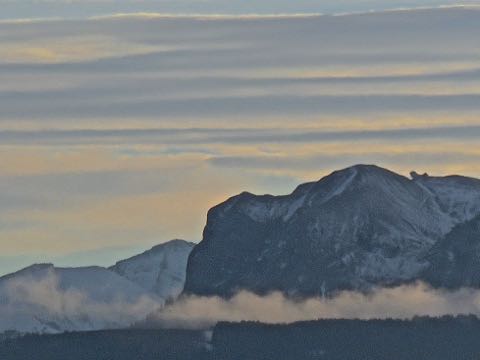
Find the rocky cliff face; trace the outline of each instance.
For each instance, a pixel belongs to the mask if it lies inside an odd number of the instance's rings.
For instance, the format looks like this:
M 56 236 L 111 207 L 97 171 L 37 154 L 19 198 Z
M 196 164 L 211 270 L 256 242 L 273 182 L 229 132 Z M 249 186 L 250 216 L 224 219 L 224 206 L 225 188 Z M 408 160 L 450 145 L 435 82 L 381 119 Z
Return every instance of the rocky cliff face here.
M 469 221 L 480 212 L 480 184 L 478 180 L 461 177 L 434 178 L 414 173 L 410 179 L 375 166 L 358 165 L 330 174 L 317 182 L 300 185 L 292 194 L 285 196 L 257 196 L 246 192 L 234 197 L 210 210 L 202 241 L 191 253 L 188 264 L 185 292 L 193 294 L 229 296 L 241 289 L 262 293 L 278 290 L 293 296 L 322 295 L 345 289 L 365 290 L 378 285 L 392 285 L 417 279 L 431 266 L 428 254 L 457 225 Z
M 434 286 L 452 289 L 462 287 L 480 288 L 480 215 L 473 219 L 464 223 L 458 225 L 429 251 L 428 258 L 430 265 L 421 277 Z

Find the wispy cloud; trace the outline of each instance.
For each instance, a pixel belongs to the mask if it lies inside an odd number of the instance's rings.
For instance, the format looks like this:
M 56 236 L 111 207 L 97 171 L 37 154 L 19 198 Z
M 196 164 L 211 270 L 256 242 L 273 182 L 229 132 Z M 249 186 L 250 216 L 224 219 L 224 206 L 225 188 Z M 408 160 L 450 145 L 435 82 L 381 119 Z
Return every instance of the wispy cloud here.
M 298 321 L 339 318 L 360 319 L 396 318 L 405 319 L 411 318 L 417 315 L 430 316 L 469 314 L 480 314 L 480 294 L 478 290 L 468 289 L 461 289 L 457 291 L 435 290 L 422 283 L 391 288 L 379 288 L 367 294 L 350 291 L 342 292 L 331 298 L 290 299 L 277 292 L 263 297 L 247 292 L 241 292 L 228 300 L 217 297 L 204 297 L 188 296 L 150 316 L 148 326 L 171 327 L 202 328 L 211 326 L 220 321 L 257 321 L 265 323 L 290 323 Z
M 61 278 L 51 269 L 39 273 L 25 274 L 1 280 L 0 289 L 0 331 L 14 329 L 18 331 L 31 331 L 36 328 L 37 331 L 60 332 L 67 330 L 84 330 L 125 327 L 142 318 L 162 305 L 161 301 L 147 295 L 129 299 L 127 294 L 122 298 L 121 294 L 114 295 L 110 298 L 100 299 L 93 296 L 83 289 L 75 287 L 75 279 L 73 286 L 65 288 L 61 286 Z
M 129 129 L 99 129 L 53 130 L 17 131 L 10 130 L 0 131 L 0 138 L 3 144 L 18 144 L 27 143 L 59 145 L 72 144 L 126 144 L 131 143 L 142 144 L 180 144 L 184 145 L 199 144 L 210 145 L 218 143 L 223 144 L 244 144 L 287 143 L 314 143 L 381 140 L 389 141 L 394 140 L 398 141 L 403 140 L 410 141 L 426 139 L 455 139 L 459 140 L 476 139 L 480 134 L 480 125 L 466 125 L 462 126 L 440 126 L 382 129 L 362 130 L 363 129 L 351 130 L 346 129 L 338 130 L 319 130 L 315 128 L 286 128 L 282 129 L 266 128 L 155 128 Z
M 76 20 L 0 22 L 0 243 L 4 255 L 35 255 L 47 248 L 57 255 L 98 248 L 159 242 L 175 236 L 199 240 L 207 209 L 239 191 L 289 193 L 299 182 L 316 180 L 332 170 L 358 162 L 374 162 L 405 174 L 413 168 L 435 174 L 458 172 L 473 176 L 480 176 L 479 153 L 476 145 L 480 132 L 479 10 L 469 8 L 414 10 L 343 16 L 294 16 L 303 9 L 300 3 L 282 3 L 288 16 L 266 16 L 269 4 L 259 3 L 248 12 L 259 15 L 199 16 L 198 8 L 192 8 L 188 16 L 170 16 L 162 9 L 132 7 L 118 8 L 115 12 L 142 13 L 84 19 L 98 14 L 112 14 L 100 3 L 96 13 L 78 12 Z M 438 6 L 440 2 L 431 1 L 397 6 Z M 326 13 L 339 12 L 337 0 L 325 8 Z M 2 17 L 6 17 L 12 4 L 2 2 Z M 345 7 L 350 11 L 364 11 L 356 2 Z M 86 2 L 76 1 L 64 6 L 78 9 Z M 24 11 L 34 11 L 48 3 L 37 3 Z
M 76 36 L 78 37 L 52 38 L 15 42 L 0 42 L 0 63 L 9 64 L 20 63 L 24 64 L 26 63 L 49 64 L 75 62 L 90 61 L 106 58 L 145 54 L 169 50 L 168 49 L 150 45 L 126 42 L 112 37 L 100 36 Z
M 210 14 L 231 14 L 235 15 L 252 14 L 267 15 L 272 14 L 325 13 L 329 14 L 348 15 L 364 14 L 372 12 L 395 11 L 410 11 L 414 9 L 420 9 L 469 7 L 479 3 L 475 0 L 465 0 L 460 3 L 453 0 L 391 0 L 387 1 L 377 0 L 364 1 L 352 0 L 326 0 L 319 2 L 308 0 L 299 0 L 293 4 L 288 1 L 264 1 L 260 3 L 246 3 L 241 0 L 232 0 L 228 1 L 218 0 L 201 1 L 191 0 L 178 1 L 170 0 L 159 1 L 155 0 L 144 0 L 140 2 L 132 0 L 90 0 L 86 1 L 74 0 L 25 0 L 20 3 L 10 0 L 1 0 L 0 4 L 5 8 L 2 14 L 4 18 L 50 17 L 83 18 L 100 14 L 124 13 L 157 14 L 183 14 L 187 16 Z

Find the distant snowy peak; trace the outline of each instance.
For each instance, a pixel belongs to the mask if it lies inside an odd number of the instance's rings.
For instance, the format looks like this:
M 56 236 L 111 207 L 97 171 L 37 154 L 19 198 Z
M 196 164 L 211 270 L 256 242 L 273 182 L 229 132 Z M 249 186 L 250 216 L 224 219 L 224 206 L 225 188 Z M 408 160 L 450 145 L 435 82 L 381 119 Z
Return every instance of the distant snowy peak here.
M 186 272 L 186 268 L 188 257 L 195 244 L 187 241 L 177 239 L 158 245 L 143 253 L 128 259 L 120 261 L 110 268 L 113 271 L 166 300 L 175 299 L 182 292 L 185 280 Z
M 14 330 L 22 332 L 42 332 L 51 333 L 68 331 L 91 330 L 124 327 L 142 318 L 152 311 L 163 305 L 163 300 L 130 281 L 109 270 L 99 267 L 67 268 L 57 268 L 50 264 L 40 264 L 31 266 L 12 274 L 0 278 L 0 332 L 8 330 Z
M 183 289 L 184 284 L 187 259 L 194 244 L 181 240 L 175 240 L 154 247 L 144 253 L 119 262 L 110 269 L 95 266 L 74 268 L 60 268 L 50 264 L 36 264 L 0 278 L 0 333 L 7 330 L 14 330 L 22 332 L 36 332 L 53 333 L 67 331 L 78 331 L 125 327 L 144 318 L 148 314 L 163 306 L 167 300 L 176 298 Z

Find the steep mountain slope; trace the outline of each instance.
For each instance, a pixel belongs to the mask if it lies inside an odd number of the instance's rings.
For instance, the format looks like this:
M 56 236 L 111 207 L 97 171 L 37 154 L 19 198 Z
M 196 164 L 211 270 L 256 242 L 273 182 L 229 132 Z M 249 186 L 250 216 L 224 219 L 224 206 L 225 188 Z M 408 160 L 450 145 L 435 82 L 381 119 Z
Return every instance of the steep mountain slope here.
M 464 222 L 469 220 L 480 213 L 480 180 L 478 179 L 460 176 L 432 177 L 425 174 L 421 175 L 411 172 L 413 181 L 422 186 L 433 194 L 443 211 L 447 213 L 453 218 L 456 223 Z
M 195 244 L 181 240 L 172 240 L 172 241 L 156 246 L 145 252 L 128 259 L 120 261 L 109 269 L 128 279 L 147 290 L 152 292 L 164 299 L 175 299 L 182 292 L 185 280 L 187 259 Z
M 433 247 L 429 253 L 428 258 L 431 265 L 423 274 L 423 278 L 434 286 L 448 288 L 469 287 L 480 288 L 480 215 L 471 220 L 457 226 Z
M 22 332 L 61 332 L 67 330 L 88 330 L 123 327 L 142 319 L 149 313 L 164 305 L 165 301 L 175 299 L 183 289 L 187 259 L 194 244 L 181 240 L 175 240 L 156 246 L 144 253 L 119 262 L 109 269 L 98 267 L 68 268 L 58 268 L 50 264 L 37 264 L 0 278 L 0 333 L 6 330 L 16 330 Z
M 71 268 L 57 268 L 50 264 L 32 265 L 20 271 L 0 278 L 0 332 L 11 329 L 23 332 L 61 332 L 67 330 L 90 330 L 108 328 L 124 327 L 144 317 L 145 315 L 163 305 L 162 300 L 139 286 L 109 270 L 99 267 Z
M 285 196 L 258 196 L 243 192 L 210 210 L 202 242 L 196 246 L 189 257 L 185 292 L 192 294 L 230 296 L 241 288 L 260 293 L 279 290 L 291 295 L 305 296 L 320 295 L 344 289 L 367 289 L 374 285 L 390 285 L 417 278 L 429 265 L 426 253 L 456 225 L 474 216 L 480 210 L 480 202 L 473 194 L 480 193 L 480 186 L 472 179 L 456 177 L 438 178 L 414 175 L 412 180 L 376 166 L 359 165 L 329 174 L 317 182 L 301 185 L 292 194 Z

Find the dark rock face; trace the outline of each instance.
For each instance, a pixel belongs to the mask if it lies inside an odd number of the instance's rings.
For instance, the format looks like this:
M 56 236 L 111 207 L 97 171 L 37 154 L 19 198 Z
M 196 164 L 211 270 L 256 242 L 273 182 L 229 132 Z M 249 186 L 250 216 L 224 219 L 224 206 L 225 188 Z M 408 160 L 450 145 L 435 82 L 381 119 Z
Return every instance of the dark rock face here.
M 436 244 L 429 253 L 429 261 L 431 265 L 426 271 L 423 276 L 428 282 L 437 287 L 452 288 L 467 287 L 480 288 L 480 215 L 473 219 L 457 226 L 443 239 Z
M 188 262 L 185 294 L 230 296 L 241 289 L 252 291 L 260 294 L 278 290 L 292 296 L 322 295 L 345 289 L 367 290 L 376 285 L 393 285 L 417 279 L 431 267 L 428 254 L 457 225 L 470 220 L 480 212 L 480 181 L 459 177 L 434 178 L 416 174 L 410 179 L 381 168 L 369 165 L 358 165 L 330 174 L 317 182 L 300 185 L 292 194 L 286 196 L 256 195 L 244 193 L 231 198 L 210 210 L 202 242 L 193 249 Z

